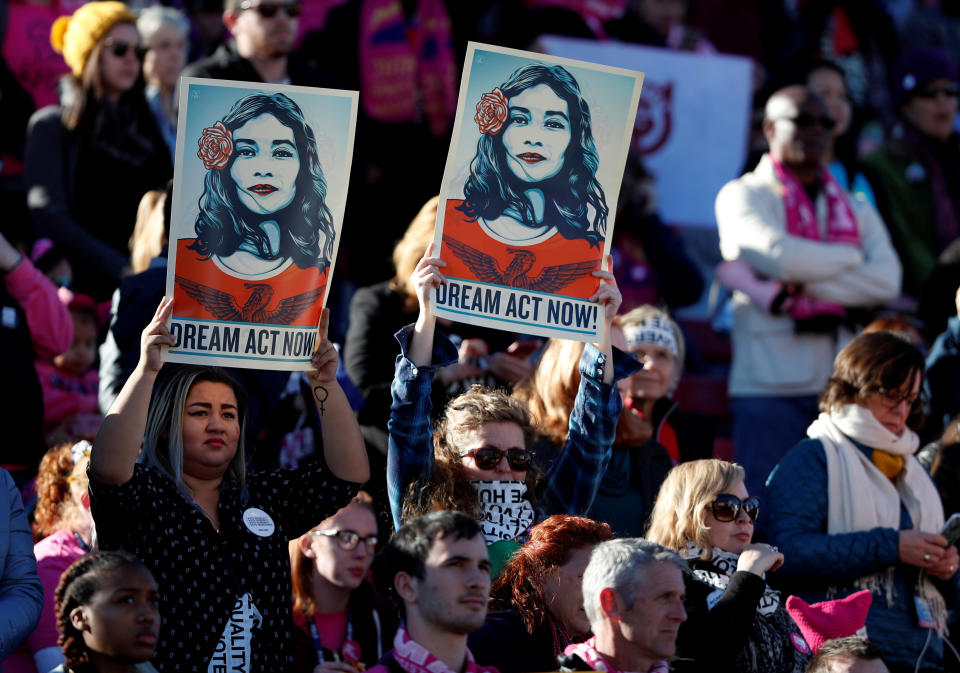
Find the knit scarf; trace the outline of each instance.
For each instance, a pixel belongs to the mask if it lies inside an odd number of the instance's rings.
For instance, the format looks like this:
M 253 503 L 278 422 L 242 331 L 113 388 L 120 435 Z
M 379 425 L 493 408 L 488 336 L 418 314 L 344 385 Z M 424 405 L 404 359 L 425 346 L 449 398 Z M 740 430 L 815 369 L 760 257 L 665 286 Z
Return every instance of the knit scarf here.
M 782 186 L 786 221 L 786 232 L 790 235 L 812 240 L 851 245 L 859 248 L 861 242 L 856 218 L 846 193 L 833 177 L 828 168 L 820 167 L 820 184 L 827 203 L 827 220 L 826 236 L 822 236 L 818 224 L 815 207 L 803 187 L 791 171 L 769 154 L 775 176 Z M 819 315 L 845 315 L 844 307 L 804 296 L 796 303 L 796 309 L 790 309 L 794 318 L 807 318 Z
M 827 534 L 838 534 L 868 530 L 878 527 L 900 530 L 901 502 L 909 514 L 915 529 L 936 533 L 942 529 L 944 521 L 942 504 L 932 481 L 913 454 L 919 446 L 919 437 L 908 427 L 898 436 L 882 425 L 868 409 L 855 404 L 849 404 L 829 413 L 821 413 L 808 429 L 807 436 L 821 440 L 826 455 L 828 500 Z M 855 586 L 885 597 L 889 605 L 895 600 L 894 566 L 854 581 Z M 904 470 L 892 481 L 855 445 L 852 440 L 871 448 L 904 457 Z M 945 622 L 945 605 L 942 597 L 925 573 L 921 573 L 916 591 L 929 602 L 941 633 Z M 837 587 L 831 587 L 828 598 L 833 598 Z
M 457 104 L 457 79 L 450 19 L 442 0 L 419 0 L 410 22 L 405 18 L 401 0 L 363 0 L 361 9 L 359 62 L 361 77 L 361 102 L 367 115 L 374 120 L 391 123 L 416 121 L 424 111 L 432 135 L 440 137 L 449 129 Z
M 598 671 L 604 671 L 608 673 L 627 673 L 618 670 L 609 665 L 606 659 L 596 650 L 596 638 L 595 636 L 582 643 L 568 645 L 564 651 L 564 655 L 573 655 L 578 657 L 588 664 L 591 670 Z M 669 667 L 666 660 L 655 661 L 647 673 L 669 673 Z
M 425 648 L 410 637 L 402 625 L 398 629 L 393 642 L 394 648 L 390 653 L 399 666 L 407 673 L 456 673 Z M 497 668 L 478 665 L 475 661 L 469 649 L 466 649 L 466 663 L 463 673 L 497 673 Z
M 693 575 L 702 582 L 715 588 L 722 594 L 727 588 L 730 578 L 737 569 L 739 555 L 728 552 L 714 546 L 712 554 L 708 562 L 711 568 L 693 566 Z M 781 606 L 780 593 L 767 586 L 757 608 L 757 613 L 768 618 Z M 703 550 L 691 541 L 686 548 L 681 551 L 681 556 L 688 561 L 703 560 Z

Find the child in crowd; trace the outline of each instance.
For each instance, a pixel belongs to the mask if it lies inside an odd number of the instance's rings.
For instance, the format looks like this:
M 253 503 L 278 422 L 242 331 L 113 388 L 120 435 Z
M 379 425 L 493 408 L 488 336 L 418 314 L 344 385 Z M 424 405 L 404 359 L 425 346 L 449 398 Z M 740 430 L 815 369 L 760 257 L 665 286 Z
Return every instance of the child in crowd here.
M 102 419 L 97 399 L 98 385 L 98 374 L 95 366 L 99 325 L 96 303 L 88 297 L 61 291 L 61 299 L 65 300 L 71 316 L 74 328 L 73 342 L 66 351 L 49 359 L 38 359 L 35 364 L 43 392 L 44 412 L 44 432 L 49 444 L 74 438 L 93 439 Z
M 65 571 L 55 593 L 57 623 L 60 634 L 59 643 L 67 661 L 51 673 L 102 673 L 117 671 L 128 673 L 156 673 L 149 661 L 155 651 L 160 628 L 159 593 L 157 584 L 151 572 L 133 555 L 122 551 L 93 553 L 81 558 Z

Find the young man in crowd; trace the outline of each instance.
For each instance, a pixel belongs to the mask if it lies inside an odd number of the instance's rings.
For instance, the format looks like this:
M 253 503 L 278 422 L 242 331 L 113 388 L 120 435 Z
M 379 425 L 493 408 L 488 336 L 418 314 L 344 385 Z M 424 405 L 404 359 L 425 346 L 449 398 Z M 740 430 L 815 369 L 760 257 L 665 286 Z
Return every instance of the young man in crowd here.
M 467 646 L 467 634 L 480 629 L 486 617 L 491 568 L 485 541 L 477 521 L 459 512 L 441 511 L 411 519 L 394 534 L 382 553 L 376 570 L 381 585 L 390 589 L 405 622 L 394 639 L 394 646 L 369 673 L 497 673 L 497 668 L 477 666 Z
M 687 616 L 683 605 L 685 594 L 683 575 L 687 566 L 677 554 L 655 543 L 638 538 L 621 538 L 601 543 L 594 548 L 583 577 L 583 594 L 584 606 L 594 636 L 583 643 L 568 646 L 560 659 L 561 671 L 601 670 L 610 673 L 629 671 L 640 673 L 667 673 L 669 668 L 666 660 L 675 653 L 677 632 Z

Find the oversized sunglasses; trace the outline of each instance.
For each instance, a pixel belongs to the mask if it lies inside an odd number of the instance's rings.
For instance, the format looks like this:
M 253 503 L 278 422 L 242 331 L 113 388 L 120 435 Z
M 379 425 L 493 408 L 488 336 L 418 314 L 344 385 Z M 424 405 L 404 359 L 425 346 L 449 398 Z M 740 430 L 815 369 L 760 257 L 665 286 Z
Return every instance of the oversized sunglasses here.
M 348 551 L 354 550 L 358 545 L 360 541 L 364 542 L 370 552 L 373 552 L 378 542 L 378 537 L 375 535 L 369 535 L 365 537 L 360 536 L 357 532 L 346 529 L 330 529 L 324 530 L 311 531 L 310 535 L 319 535 L 333 538 L 341 549 Z
M 736 520 L 739 516 L 741 509 L 745 512 L 752 522 L 756 522 L 759 510 L 759 498 L 756 496 L 750 496 L 743 500 L 732 494 L 718 494 L 708 506 L 716 520 L 720 522 L 728 522 Z
M 138 44 L 125 41 L 108 38 L 104 43 L 105 48 L 109 49 L 116 58 L 124 58 L 131 49 L 138 59 L 142 59 L 146 49 L 142 47 Z
M 511 469 L 518 471 L 526 471 L 532 466 L 533 454 L 526 449 L 514 448 L 503 450 L 493 447 L 481 447 L 481 448 L 465 451 L 460 454 L 461 458 L 471 456 L 479 469 L 490 470 L 496 468 L 505 456 Z
M 299 16 L 302 10 L 302 5 L 300 2 L 268 3 L 261 2 L 257 3 L 250 0 L 246 0 L 239 5 L 239 10 L 255 9 L 262 18 L 273 18 L 282 8 L 289 18 L 295 18 Z

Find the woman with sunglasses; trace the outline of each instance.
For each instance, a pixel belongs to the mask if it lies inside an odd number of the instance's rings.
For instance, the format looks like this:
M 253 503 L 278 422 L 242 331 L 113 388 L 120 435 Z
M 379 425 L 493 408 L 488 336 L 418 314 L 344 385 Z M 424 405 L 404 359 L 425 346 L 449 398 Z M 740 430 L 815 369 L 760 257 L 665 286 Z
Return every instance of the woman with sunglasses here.
M 357 673 L 375 665 L 383 653 L 390 650 L 398 622 L 396 610 L 390 601 L 376 593 L 367 576 L 374 559 L 377 543 L 377 523 L 373 501 L 366 492 L 361 491 L 347 505 L 300 537 L 291 541 L 289 546 L 293 594 L 294 648 L 294 673 Z
M 785 558 L 777 549 L 766 544 L 751 543 L 759 507 L 759 498 L 749 495 L 744 483 L 745 473 L 740 465 L 714 459 L 687 462 L 674 467 L 663 482 L 655 504 L 646 538 L 676 551 L 688 560 L 692 573 L 686 577 L 687 595 L 685 602 L 688 618 L 681 626 L 677 640 L 677 657 L 688 662 L 677 666 L 677 670 L 698 670 L 705 669 L 743 673 L 802 673 L 809 658 L 810 650 L 789 616 L 779 593 L 767 585 L 764 574 L 777 570 Z
M 107 300 L 129 269 L 128 241 L 132 233 L 140 198 L 144 193 L 165 183 L 173 174 L 170 154 L 144 96 L 136 18 L 121 1 L 84 3 L 72 16 L 57 19 L 49 36 L 54 49 L 62 54 L 71 71 L 62 81 L 63 105 L 46 107 L 33 115 L 28 129 L 25 174 L 30 209 L 39 235 L 49 237 L 66 252 L 74 273 L 74 290 Z
M 920 443 L 915 431 L 923 421 L 919 395 L 924 374 L 924 356 L 905 338 L 893 332 L 873 332 L 859 335 L 836 356 L 832 377 L 820 398 L 820 415 L 808 429 L 808 438 L 798 443 L 780 462 L 768 479 L 766 521 L 771 541 L 782 549 L 787 559 L 781 572 L 786 588 L 810 603 L 869 589 L 874 597 L 866 625 L 870 639 L 880 647 L 890 671 L 943 670 L 943 637 L 947 611 L 960 597 L 957 549 L 939 534 L 944 524 L 943 508 L 934 483 L 914 456 Z
M 526 536 L 527 530 L 535 521 L 551 514 L 583 515 L 591 505 L 610 452 L 622 403 L 613 382 L 637 368 L 625 355 L 614 361 L 610 337 L 610 324 L 622 300 L 612 272 L 593 271 L 600 284 L 592 299 L 605 307 L 606 341 L 586 346 L 580 360 L 580 382 L 569 419 L 566 441 L 538 458 L 544 470 L 542 477 L 529 448 L 534 432 L 526 406 L 503 392 L 476 387 L 448 403 L 434 433 L 430 424 L 432 380 L 437 369 L 457 360 L 457 351 L 447 337 L 435 335 L 436 319 L 429 311 L 431 291 L 445 281 L 441 269 L 447 264 L 433 254 L 432 243 L 410 277 L 410 285 L 416 288 L 420 311 L 417 322 L 396 333 L 402 352 L 397 361 L 392 390 L 387 479 L 391 510 L 397 529 L 406 518 L 434 510 L 451 509 L 470 513 L 483 521 L 483 528 L 496 574 Z

